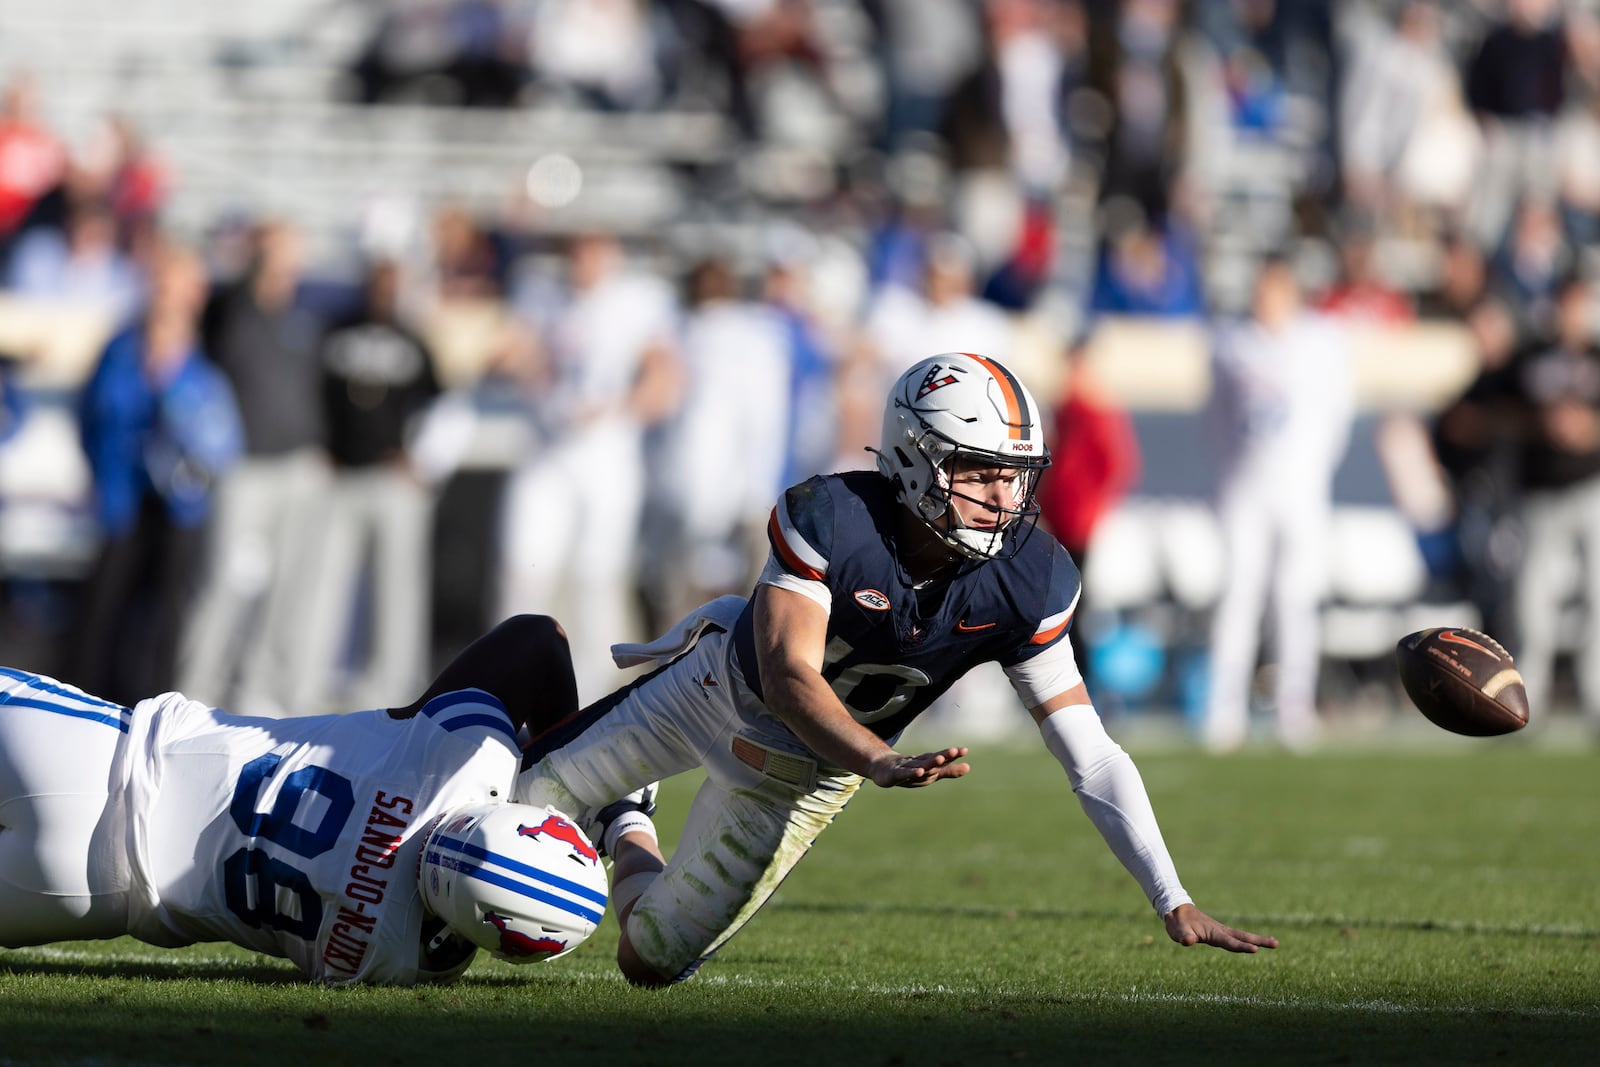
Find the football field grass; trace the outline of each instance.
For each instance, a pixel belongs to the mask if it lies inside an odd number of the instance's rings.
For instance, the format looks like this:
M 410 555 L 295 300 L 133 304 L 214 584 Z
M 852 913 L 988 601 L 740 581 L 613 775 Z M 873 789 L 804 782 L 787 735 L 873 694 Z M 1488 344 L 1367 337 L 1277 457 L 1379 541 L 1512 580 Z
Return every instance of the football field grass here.
M 1235 925 L 1279 936 L 1283 946 L 1250 957 L 1174 945 L 1075 803 L 1058 766 L 1036 746 L 975 751 L 969 778 L 918 792 L 865 790 L 760 915 L 693 982 L 661 992 L 631 991 L 613 972 L 613 920 L 573 955 L 548 966 L 513 969 L 483 957 L 458 985 L 423 989 L 325 989 L 303 983 L 287 965 L 220 945 L 161 951 L 127 940 L 0 952 L 0 1065 L 45 1063 L 470 1065 L 631 1064 L 1139 1064 L 1600 1063 L 1600 760 L 1592 749 L 1564 753 L 1489 741 L 1435 751 L 1349 752 L 1294 758 L 1260 752 L 1225 758 L 1134 750 L 1185 884 L 1201 907 Z M 679 824 L 693 783 L 675 782 L 662 795 L 664 836 Z

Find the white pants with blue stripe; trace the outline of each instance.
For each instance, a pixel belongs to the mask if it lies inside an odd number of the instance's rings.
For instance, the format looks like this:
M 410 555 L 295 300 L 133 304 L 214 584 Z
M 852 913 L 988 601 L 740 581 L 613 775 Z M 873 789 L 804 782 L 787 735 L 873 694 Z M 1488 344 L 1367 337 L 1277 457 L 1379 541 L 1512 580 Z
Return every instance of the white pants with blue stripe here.
M 61 682 L 9 668 L 0 668 L 0 946 L 17 947 L 66 940 L 102 939 L 126 934 L 129 879 L 119 754 L 132 714 L 130 709 L 93 697 Z

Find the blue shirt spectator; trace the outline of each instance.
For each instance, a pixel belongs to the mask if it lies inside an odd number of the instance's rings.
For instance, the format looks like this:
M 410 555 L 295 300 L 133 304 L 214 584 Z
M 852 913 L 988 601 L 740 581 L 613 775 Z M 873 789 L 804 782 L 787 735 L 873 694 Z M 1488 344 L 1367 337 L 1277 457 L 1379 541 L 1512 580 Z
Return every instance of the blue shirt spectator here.
M 153 374 L 148 368 L 144 322 L 137 322 L 113 336 L 81 396 L 79 409 L 82 443 L 94 477 L 96 512 L 108 534 L 126 533 L 136 523 L 143 498 L 150 493 L 158 494 L 175 524 L 196 527 L 207 517 L 214 478 L 243 453 L 243 431 L 234 396 L 225 376 L 193 346 L 179 359 Z
M 1205 303 L 1197 254 L 1187 235 L 1171 225 L 1159 227 L 1140 221 L 1131 223 L 1102 243 L 1089 310 L 1097 314 L 1121 314 L 1172 317 L 1204 315 Z

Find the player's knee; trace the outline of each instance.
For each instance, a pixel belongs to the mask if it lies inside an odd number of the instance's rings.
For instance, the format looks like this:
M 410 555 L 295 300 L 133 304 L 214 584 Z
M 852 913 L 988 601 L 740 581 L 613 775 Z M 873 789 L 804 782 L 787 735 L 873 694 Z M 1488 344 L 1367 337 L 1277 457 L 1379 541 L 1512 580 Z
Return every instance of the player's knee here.
M 497 628 L 507 631 L 520 641 L 539 647 L 549 644 L 565 648 L 568 642 L 567 635 L 556 619 L 551 616 L 525 613 L 512 616 L 501 622 Z

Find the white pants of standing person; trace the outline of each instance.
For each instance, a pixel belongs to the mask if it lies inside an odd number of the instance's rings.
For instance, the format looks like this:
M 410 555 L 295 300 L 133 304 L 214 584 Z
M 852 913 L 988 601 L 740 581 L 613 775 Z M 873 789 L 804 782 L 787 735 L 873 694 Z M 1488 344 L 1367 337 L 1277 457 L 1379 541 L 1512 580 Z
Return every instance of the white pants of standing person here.
M 1575 650 L 1574 661 L 1582 710 L 1593 724 L 1600 726 L 1600 477 L 1592 477 L 1567 488 L 1526 492 L 1522 510 L 1525 541 L 1521 565 L 1514 579 L 1514 598 L 1518 632 L 1516 657 L 1533 713 L 1537 717 L 1550 706 L 1555 661 L 1563 646 L 1561 626 L 1565 606 L 1575 593 L 1580 596 L 1587 615 L 1580 646 Z
M 307 447 L 279 455 L 247 457 L 224 474 L 215 494 L 208 536 L 208 560 L 179 651 L 179 688 L 205 702 L 244 714 L 277 716 L 318 711 L 294 704 L 311 652 L 312 628 L 307 625 L 317 573 L 314 563 L 325 534 L 332 470 L 320 448 Z
M 430 669 L 433 492 L 401 466 L 341 469 L 334 478 L 311 608 L 304 623 L 311 632 L 306 643 L 308 662 L 296 685 L 293 707 L 306 713 L 343 708 L 400 707 L 424 685 Z M 370 587 L 362 582 L 370 559 Z
M 1277 667 L 1275 696 L 1276 738 L 1288 748 L 1300 749 L 1314 742 L 1318 727 L 1315 705 L 1320 641 L 1318 606 L 1327 579 L 1329 506 L 1304 494 L 1287 493 L 1282 485 L 1244 478 L 1225 487 L 1218 505 L 1227 568 L 1222 594 L 1213 617 L 1209 688 L 1201 741 L 1212 751 L 1231 751 L 1248 739 L 1251 690 L 1261 642 L 1262 618 L 1270 595 L 1272 601 L 1271 632 Z
M 645 479 L 637 429 L 622 428 L 620 432 L 592 427 L 545 448 L 512 473 L 507 483 L 499 524 L 498 619 L 523 613 L 558 614 L 570 638 L 581 704 L 592 702 L 625 680 L 606 652 L 611 643 L 638 630 L 632 600 Z

